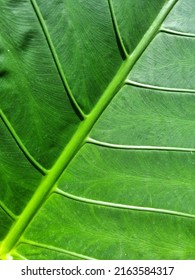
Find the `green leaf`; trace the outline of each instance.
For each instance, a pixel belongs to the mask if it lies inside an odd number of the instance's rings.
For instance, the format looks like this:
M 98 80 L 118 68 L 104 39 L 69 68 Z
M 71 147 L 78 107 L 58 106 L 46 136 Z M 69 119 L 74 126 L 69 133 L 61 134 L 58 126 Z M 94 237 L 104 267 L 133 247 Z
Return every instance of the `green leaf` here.
M 98 0 L 53 0 L 49 1 L 37 0 L 0 0 L 0 159 L 0 254 L 3 259 L 195 259 L 195 149 L 194 145 L 195 133 L 195 67 L 195 30 L 194 26 L 195 8 L 195 0 Z

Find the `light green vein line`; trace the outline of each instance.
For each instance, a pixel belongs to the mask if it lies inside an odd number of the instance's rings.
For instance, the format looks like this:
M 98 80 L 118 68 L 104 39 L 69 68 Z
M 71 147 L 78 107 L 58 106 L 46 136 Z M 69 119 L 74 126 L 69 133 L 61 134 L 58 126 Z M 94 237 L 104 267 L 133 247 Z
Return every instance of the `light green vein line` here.
M 181 212 L 158 208 L 154 208 L 146 207 L 136 206 L 121 204 L 114 203 L 96 200 L 94 200 L 73 195 L 65 192 L 59 189 L 56 189 L 56 193 L 63 196 L 74 200 L 80 202 L 88 203 L 89 204 L 93 204 L 98 206 L 102 206 L 115 208 L 122 209 L 140 211 L 147 212 L 151 212 L 165 214 L 173 215 L 177 216 L 181 216 L 187 218 L 195 218 L 195 215 Z
M 63 70 L 57 54 L 51 38 L 46 24 L 39 8 L 36 0 L 31 0 L 32 5 L 39 21 L 46 39 L 47 41 L 53 57 L 60 76 L 64 86 L 67 91 L 68 94 L 74 105 L 82 118 L 83 119 L 87 118 L 86 117 L 86 116 L 78 104 L 72 93 L 67 81 Z
M 80 125 L 70 141 L 66 146 L 57 160 L 46 176 L 44 178 L 24 210 L 15 224 L 10 230 L 8 234 L 2 243 L 0 251 L 0 254 L 3 258 L 13 248 L 32 219 L 47 198 L 49 193 L 56 189 L 56 183 L 59 178 L 81 147 L 85 142 L 88 135 L 94 125 L 102 113 L 107 107 L 113 98 L 118 92 L 124 84 L 126 78 L 132 68 L 138 59 L 157 33 L 162 23 L 172 8 L 178 0 L 171 0 L 166 2 L 161 11 L 129 58 L 124 61 L 111 82 L 106 89 L 94 108 L 86 118 L 86 119 L 82 121 Z
M 10 255 L 14 258 L 13 259 L 15 259 L 14 256 L 15 258 L 16 255 L 17 259 L 24 260 L 29 260 L 20 254 L 16 252 L 14 252 Z
M 13 213 L 1 200 L 0 202 L 0 206 L 11 219 L 15 220 L 19 217 Z
M 191 148 L 184 148 L 176 147 L 152 146 L 145 146 L 127 145 L 122 145 L 109 143 L 96 140 L 89 137 L 87 140 L 87 143 L 92 144 L 93 144 L 105 147 L 112 148 L 121 149 L 138 150 L 154 150 L 165 151 L 169 151 L 178 152 L 176 151 L 183 152 L 195 152 L 195 149 Z
M 46 175 L 48 172 L 40 163 L 36 161 L 34 157 L 32 156 L 24 145 L 19 137 L 15 131 L 13 127 L 1 109 L 0 111 L 0 116 L 3 121 L 8 129 L 13 138 L 23 153 L 29 161 L 41 174 Z
M 181 36 L 186 37 L 193 37 L 191 38 L 195 37 L 195 34 L 193 33 L 188 33 L 177 31 L 171 29 L 163 28 L 163 26 L 160 30 L 160 32 L 164 32 L 169 34 Z
M 144 88 L 157 90 L 171 92 L 175 92 L 188 94 L 195 93 L 195 90 L 194 89 L 172 88 L 163 87 L 151 85 L 141 83 L 137 82 L 127 79 L 125 83 L 125 84 L 130 85 L 131 85 Z
M 108 0 L 109 5 L 110 9 L 111 16 L 113 21 L 113 25 L 116 33 L 116 35 L 118 39 L 123 52 L 123 54 L 125 57 L 126 58 L 130 57 L 129 56 L 129 54 L 128 54 L 124 45 L 123 40 L 120 33 L 116 18 L 113 5 L 112 0 Z
M 88 257 L 88 256 L 77 253 L 67 250 L 63 249 L 53 246 L 40 243 L 32 241 L 27 240 L 23 240 L 19 243 L 22 244 L 31 245 L 37 247 L 50 250 L 55 251 L 60 253 L 64 253 L 69 255 L 72 256 L 77 257 L 81 259 L 90 260 L 95 260 L 94 258 Z

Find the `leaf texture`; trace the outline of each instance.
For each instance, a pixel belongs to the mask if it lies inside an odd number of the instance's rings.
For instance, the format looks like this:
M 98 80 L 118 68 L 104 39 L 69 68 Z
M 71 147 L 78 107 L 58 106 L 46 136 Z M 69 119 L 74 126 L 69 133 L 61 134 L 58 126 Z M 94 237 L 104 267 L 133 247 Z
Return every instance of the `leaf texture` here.
M 53 0 L 49 1 L 37 0 L 0 0 L 0 114 L 0 254 L 3 259 L 195 259 L 195 175 L 194 171 L 195 157 L 194 141 L 195 137 L 195 67 L 195 32 L 194 27 L 195 5 L 193 0 L 126 0 L 122 1 L 112 0 L 89 1 Z

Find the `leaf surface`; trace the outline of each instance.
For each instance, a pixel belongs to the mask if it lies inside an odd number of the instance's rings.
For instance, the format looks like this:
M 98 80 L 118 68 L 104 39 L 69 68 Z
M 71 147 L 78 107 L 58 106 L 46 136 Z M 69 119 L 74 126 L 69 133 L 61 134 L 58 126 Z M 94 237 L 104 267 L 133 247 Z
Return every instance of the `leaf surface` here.
M 125 0 L 121 2 L 114 0 L 87 1 L 55 0 L 48 1 L 38 0 L 0 0 L 0 109 L 1 114 L 0 125 L 0 258 L 29 259 L 195 259 L 195 175 L 194 171 L 195 157 L 194 139 L 195 135 L 195 86 L 194 71 L 195 59 L 194 0 Z

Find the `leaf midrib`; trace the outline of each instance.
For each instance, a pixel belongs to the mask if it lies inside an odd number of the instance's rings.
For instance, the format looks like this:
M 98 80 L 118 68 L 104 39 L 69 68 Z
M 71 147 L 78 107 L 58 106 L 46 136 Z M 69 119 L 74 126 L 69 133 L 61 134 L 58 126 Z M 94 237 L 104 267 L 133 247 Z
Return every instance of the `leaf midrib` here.
M 178 0 L 169 0 L 163 7 L 160 12 L 131 55 L 124 61 L 116 74 L 93 109 L 85 119 L 81 123 L 77 130 L 70 141 L 64 149 L 54 165 L 49 172 L 44 178 L 31 199 L 15 224 L 10 230 L 8 234 L 2 243 L 0 254 L 5 259 L 7 255 L 15 245 L 34 216 L 48 197 L 49 193 L 56 189 L 55 184 L 77 152 L 86 141 L 88 135 L 93 126 L 120 88 L 125 84 L 125 80 L 130 71 L 138 59 L 147 47 L 158 32 L 160 26 L 164 20 Z

